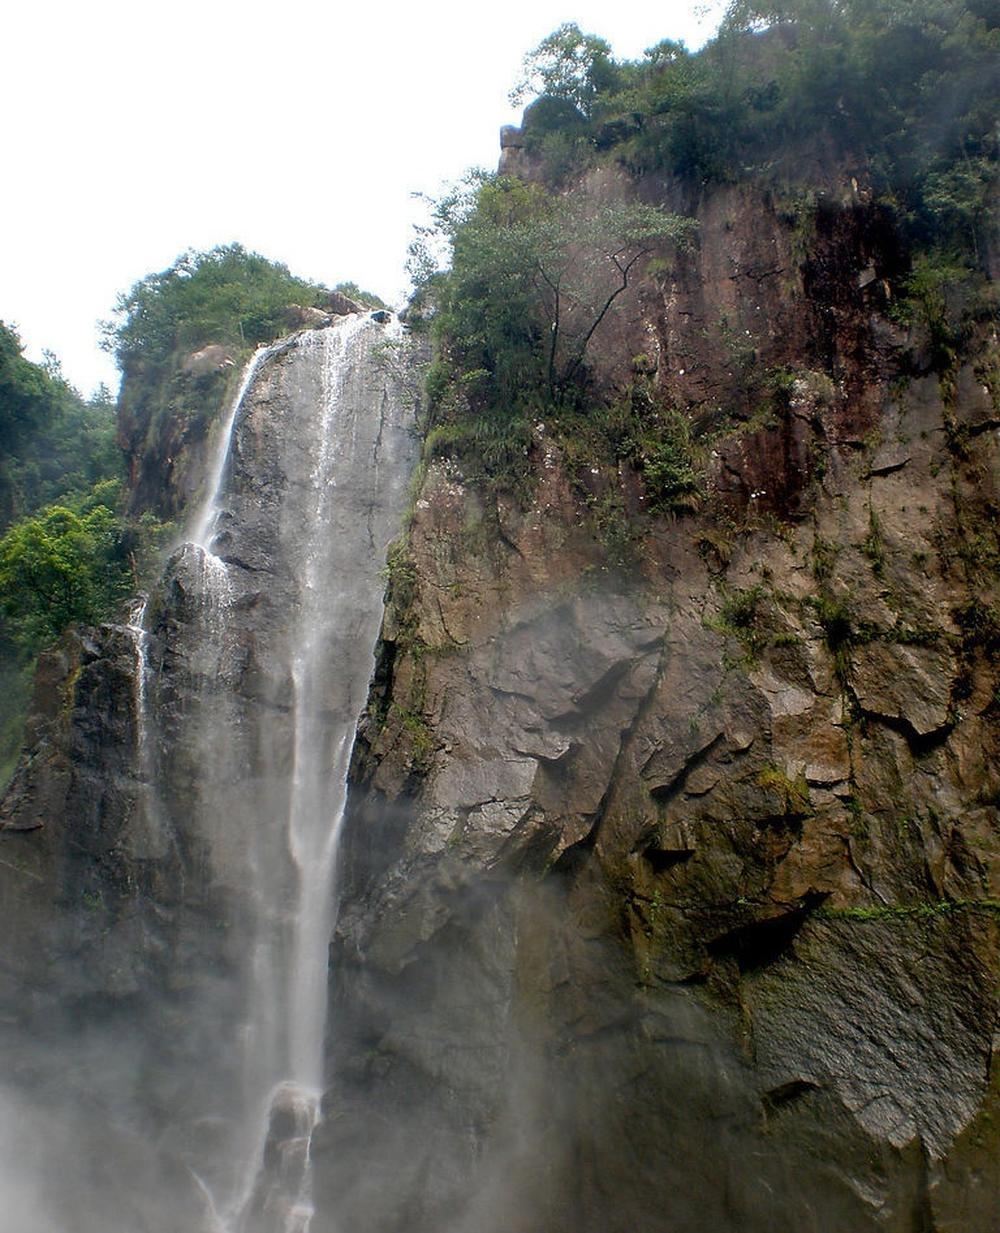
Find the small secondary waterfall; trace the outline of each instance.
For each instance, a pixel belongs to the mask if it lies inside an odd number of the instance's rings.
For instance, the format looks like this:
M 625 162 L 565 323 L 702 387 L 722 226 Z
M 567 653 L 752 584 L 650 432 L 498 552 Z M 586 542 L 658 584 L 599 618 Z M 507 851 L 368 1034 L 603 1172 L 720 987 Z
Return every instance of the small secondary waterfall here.
M 281 342 L 257 348 L 245 367 L 236 393 L 230 405 L 212 457 L 212 464 L 206 479 L 204 501 L 191 527 L 190 542 L 208 551 L 223 492 L 225 466 L 229 458 L 235 422 L 245 397 L 262 365 L 286 344 Z
M 198 704 L 179 722 L 179 747 L 168 755 L 178 767 L 199 766 L 191 796 L 197 828 L 207 842 L 215 880 L 227 886 L 235 923 L 225 941 L 239 977 L 237 1024 L 238 1122 L 224 1151 L 229 1160 L 197 1178 L 206 1211 L 206 1229 L 229 1233 L 307 1233 L 312 1218 L 309 1149 L 322 1095 L 328 944 L 336 909 L 336 858 L 354 730 L 366 700 L 381 612 L 385 548 L 398 529 L 415 452 L 404 374 L 395 357 L 407 345 L 402 327 L 355 314 L 322 331 L 306 332 L 253 355 L 222 432 L 190 542 L 176 556 L 191 636 L 186 658 Z
M 151 737 L 151 719 L 149 711 L 149 695 L 151 671 L 149 659 L 150 637 L 146 627 L 149 597 L 144 595 L 137 598 L 129 608 L 126 628 L 133 643 L 135 658 L 135 685 L 133 702 L 135 717 L 136 770 L 140 786 L 139 809 L 141 821 L 134 829 L 131 846 L 133 854 L 155 859 L 163 857 L 166 847 L 166 838 L 160 813 L 156 777 L 155 751 Z

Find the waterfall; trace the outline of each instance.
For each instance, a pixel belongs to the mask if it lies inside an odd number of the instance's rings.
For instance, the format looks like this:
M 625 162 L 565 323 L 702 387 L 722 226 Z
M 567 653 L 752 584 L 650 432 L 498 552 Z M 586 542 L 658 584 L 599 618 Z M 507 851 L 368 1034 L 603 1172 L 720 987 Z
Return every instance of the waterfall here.
M 176 557 L 189 608 L 191 648 L 184 651 L 197 702 L 183 720 L 176 746 L 203 751 L 193 792 L 195 823 L 209 845 L 214 878 L 240 905 L 241 936 L 227 940 L 242 976 L 237 1035 L 241 1125 L 231 1137 L 230 1164 L 196 1180 L 206 1199 L 205 1229 L 237 1233 L 308 1233 L 312 1217 L 309 1143 L 320 1112 L 327 991 L 327 949 L 336 909 L 336 859 L 354 731 L 366 701 L 381 613 L 385 548 L 398 528 L 415 451 L 403 378 L 393 358 L 406 343 L 402 327 L 355 314 L 324 330 L 303 333 L 253 355 L 228 414 L 190 542 Z
M 133 855 L 153 859 L 162 858 L 166 850 L 166 840 L 160 814 L 156 778 L 155 753 L 151 739 L 149 691 L 151 668 L 149 660 L 149 636 L 146 626 L 148 595 L 135 598 L 127 611 L 126 629 L 132 641 L 135 659 L 133 704 L 135 717 L 135 733 L 136 767 L 140 793 L 138 807 L 141 820 L 133 829 L 130 848 Z
M 245 367 L 235 396 L 229 406 L 212 458 L 212 464 L 207 474 L 203 502 L 193 523 L 189 538 L 191 543 L 209 551 L 211 536 L 223 491 L 225 466 L 229 458 L 234 428 L 241 406 L 261 367 L 269 358 L 288 344 L 283 340 L 270 345 L 258 347 Z

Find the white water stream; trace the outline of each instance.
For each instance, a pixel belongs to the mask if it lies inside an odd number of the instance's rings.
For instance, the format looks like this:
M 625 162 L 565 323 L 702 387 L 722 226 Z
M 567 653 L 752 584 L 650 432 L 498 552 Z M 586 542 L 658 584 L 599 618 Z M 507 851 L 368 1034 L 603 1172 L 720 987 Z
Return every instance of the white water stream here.
M 263 806 L 226 792 L 223 774 L 208 790 L 201 806 L 229 845 L 234 843 L 219 815 L 231 812 L 260 833 L 237 832 L 252 917 L 246 944 L 246 1011 L 239 1037 L 246 1120 L 231 1171 L 243 1177 L 228 1194 L 197 1179 L 205 1197 L 205 1228 L 216 1233 L 308 1233 L 312 1217 L 309 1143 L 320 1112 L 327 997 L 327 949 L 336 911 L 336 863 L 355 726 L 365 702 L 380 618 L 384 553 L 402 510 L 412 457 L 404 415 L 392 403 L 393 379 L 378 362 L 377 348 L 398 345 L 403 331 L 396 322 L 381 327 L 366 316 L 351 316 L 330 327 L 257 351 L 247 368 L 225 424 L 187 554 L 197 593 L 204 662 L 215 665 L 221 682 L 240 644 L 241 590 L 247 583 L 240 567 L 212 553 L 218 517 L 226 511 L 227 542 L 239 542 L 241 500 L 230 455 L 244 422 L 241 413 L 269 357 L 286 352 L 277 381 L 286 398 L 278 436 L 283 458 L 283 502 L 259 537 L 274 535 L 290 595 L 286 629 L 269 632 L 290 683 L 290 706 L 261 739 L 273 749 L 289 747 L 283 804 Z M 201 726 L 220 764 L 241 762 L 240 729 L 263 721 L 246 718 L 221 688 L 216 701 L 204 703 Z
M 222 430 L 216 443 L 211 466 L 208 472 L 203 503 L 192 525 L 189 541 L 209 552 L 211 537 L 224 489 L 225 471 L 232 444 L 233 434 L 240 408 L 261 367 L 269 357 L 287 345 L 282 341 L 271 345 L 258 347 L 246 365 L 236 394 L 230 405 Z

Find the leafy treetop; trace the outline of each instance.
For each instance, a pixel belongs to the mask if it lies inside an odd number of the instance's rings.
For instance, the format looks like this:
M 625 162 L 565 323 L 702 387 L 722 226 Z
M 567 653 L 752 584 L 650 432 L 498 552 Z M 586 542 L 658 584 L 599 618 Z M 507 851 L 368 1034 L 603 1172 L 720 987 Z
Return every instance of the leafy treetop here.
M 515 94 L 521 100 L 533 89 L 574 104 L 572 116 L 553 108 L 525 134 L 548 153 L 554 166 L 568 161 L 579 169 L 605 149 L 633 172 L 668 171 L 698 183 L 736 180 L 765 171 L 795 179 L 795 160 L 804 149 L 842 150 L 868 165 L 872 187 L 896 204 L 916 246 L 944 248 L 981 266 L 997 173 L 996 84 L 1000 74 L 1000 3 L 996 0 L 732 0 L 716 38 L 695 54 L 672 42 L 657 43 L 639 62 L 613 62 L 604 41 L 564 25 L 526 57 L 526 72 Z
M 33 363 L 23 356 L 21 343 L 16 331 L 0 322 L 0 529 L 16 518 L 67 493 L 82 493 L 100 479 L 120 476 L 122 462 L 115 444 L 114 405 L 106 388 L 85 400 L 62 378 L 56 359 L 49 354 L 44 365 Z
M 571 195 L 552 195 L 543 188 L 506 177 L 479 177 L 474 195 L 452 199 L 452 213 L 443 212 L 452 243 L 452 268 L 441 288 L 442 311 L 437 328 L 462 372 L 466 394 L 481 406 L 512 409 L 532 402 L 563 403 L 578 398 L 585 386 L 587 350 L 614 305 L 644 261 L 663 245 L 674 248 L 689 245 L 696 229 L 694 221 L 642 204 L 616 204 L 596 207 Z
M 286 266 L 232 244 L 201 253 L 190 251 L 180 256 L 167 270 L 143 278 L 117 300 L 114 319 L 103 323 L 105 349 L 113 352 L 123 370 L 134 360 L 153 365 L 164 362 L 179 349 L 188 350 L 213 342 L 248 348 L 275 338 L 287 328 L 284 313 L 290 303 L 317 305 L 326 293 L 324 288 L 291 275 Z
M 603 38 L 590 34 L 584 34 L 575 23 L 565 23 L 539 43 L 537 47 L 523 58 L 521 78 L 510 94 L 510 101 L 515 107 L 534 95 L 546 95 L 569 103 L 585 116 L 589 115 L 597 96 L 614 88 L 618 79 L 617 69 L 611 57 L 611 47 Z

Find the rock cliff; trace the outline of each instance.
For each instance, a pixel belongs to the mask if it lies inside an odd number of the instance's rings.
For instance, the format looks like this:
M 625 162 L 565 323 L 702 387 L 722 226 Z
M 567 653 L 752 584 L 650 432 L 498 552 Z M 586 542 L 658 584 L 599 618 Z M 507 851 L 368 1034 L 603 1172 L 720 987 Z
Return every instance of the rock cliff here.
M 391 581 L 378 678 L 357 745 L 343 905 L 332 948 L 327 1117 L 315 1152 L 324 1210 L 367 1229 L 447 1230 L 814 1230 L 983 1231 L 994 1227 L 1000 1190 L 994 1147 L 1000 900 L 997 746 L 997 351 L 993 330 L 982 327 L 947 372 L 931 371 L 927 334 L 899 327 L 889 309 L 905 262 L 890 218 L 873 201 L 859 169 L 839 168 L 793 209 L 772 186 L 723 187 L 686 202 L 674 185 L 598 171 L 576 188 L 600 203 L 634 195 L 696 210 L 700 244 L 673 279 L 632 287 L 597 343 L 597 379 L 620 390 L 637 374 L 714 437 L 700 502 L 684 516 L 644 517 L 643 477 L 597 459 L 584 476 L 540 421 L 530 443 L 531 501 L 485 495 L 448 458 L 429 465 Z M 507 170 L 521 170 L 515 141 L 505 134 Z
M 675 513 L 652 513 L 644 475 L 603 457 L 581 462 L 542 419 L 532 426 L 527 499 L 482 488 L 450 457 L 429 459 L 389 566 L 387 603 L 370 694 L 354 748 L 338 917 L 330 951 L 324 1116 L 312 1140 L 314 1232 L 436 1233 L 814 1230 L 818 1233 L 987 1233 L 1000 1204 L 995 1045 L 1000 948 L 997 528 L 1000 370 L 992 325 L 979 320 L 944 364 L 929 326 L 903 326 L 891 309 L 908 262 L 890 215 L 874 201 L 862 167 L 815 168 L 808 196 L 758 182 L 701 189 L 603 167 L 573 188 L 594 203 L 640 199 L 697 216 L 699 243 L 668 275 L 636 281 L 593 340 L 594 389 L 670 403 L 707 442 L 698 489 Z M 204 1192 L 192 1179 L 244 1117 L 235 1040 L 244 1021 L 247 956 L 238 946 L 254 867 L 286 868 L 288 851 L 257 823 L 280 811 L 291 781 L 289 618 L 304 602 L 289 564 L 302 555 L 293 494 L 307 486 L 312 444 L 299 424 L 322 380 L 299 337 L 264 368 L 233 441 L 234 489 L 213 547 L 228 574 L 226 635 L 213 634 L 220 602 L 207 555 L 189 547 L 173 557 L 143 621 L 72 636 L 42 661 L 28 754 L 2 807 L 0 870 L 8 933 L 1 986 L 6 1073 L 38 1093 L 36 1114 L 73 1102 L 90 1143 L 80 1162 L 78 1228 L 192 1229 L 203 1218 Z M 163 480 L 176 423 L 136 462 L 137 490 Z M 378 353 L 386 383 L 413 381 L 419 360 L 404 344 Z M 196 489 L 192 453 L 162 506 L 171 513 Z M 182 380 L 223 382 L 225 357 L 201 357 Z M 512 133 L 505 134 L 507 169 L 535 175 Z M 159 718 L 152 748 L 142 726 L 146 707 Z

